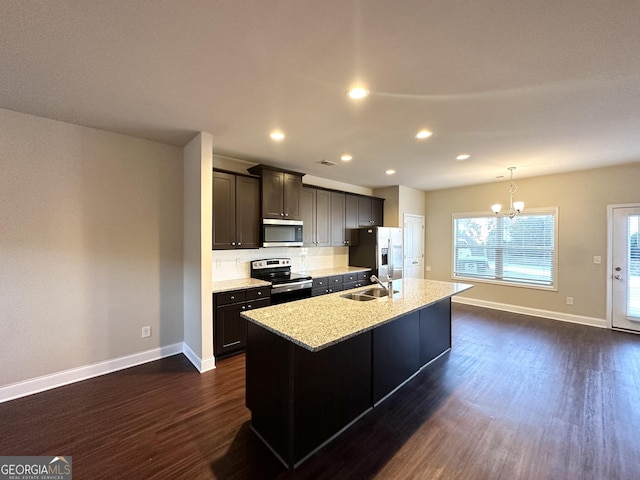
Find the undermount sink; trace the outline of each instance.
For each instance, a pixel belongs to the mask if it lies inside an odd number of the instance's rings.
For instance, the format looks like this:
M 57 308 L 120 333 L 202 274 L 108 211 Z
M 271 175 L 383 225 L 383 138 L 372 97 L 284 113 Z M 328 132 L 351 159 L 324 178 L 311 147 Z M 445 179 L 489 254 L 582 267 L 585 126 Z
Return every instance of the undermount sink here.
M 364 295 L 360 293 L 348 293 L 350 294 L 340 295 L 344 298 L 357 301 L 367 301 L 376 300 L 377 297 L 368 295 Z
M 376 298 L 388 296 L 388 292 L 386 289 L 380 288 L 371 288 L 357 293 L 363 295 L 371 296 Z M 395 294 L 400 292 L 397 290 L 393 290 L 394 295 Z
M 387 290 L 382 288 L 371 288 L 366 290 L 365 290 L 354 293 L 348 293 L 341 296 L 344 298 L 359 301 L 369 301 L 388 296 Z M 394 295 L 395 294 L 400 292 L 397 290 L 393 290 Z

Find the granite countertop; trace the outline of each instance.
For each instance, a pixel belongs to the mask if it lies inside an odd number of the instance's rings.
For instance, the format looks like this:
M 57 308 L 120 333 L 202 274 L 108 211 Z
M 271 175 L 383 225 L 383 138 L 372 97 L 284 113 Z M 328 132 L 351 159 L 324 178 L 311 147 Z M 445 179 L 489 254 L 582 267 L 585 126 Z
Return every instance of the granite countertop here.
M 269 286 L 272 284 L 269 282 L 260 280 L 252 278 L 247 278 L 243 279 L 237 279 L 213 282 L 212 285 L 212 293 L 218 293 L 235 290 L 246 289 L 264 286 Z
M 367 267 L 347 266 L 340 267 L 335 267 L 322 269 L 312 270 L 308 271 L 307 274 L 314 278 L 345 274 L 357 272 L 361 272 L 371 270 L 371 269 Z
M 401 290 L 391 298 L 385 297 L 370 301 L 356 301 L 341 297 L 347 292 L 356 292 L 364 287 L 262 308 L 241 313 L 242 317 L 310 351 L 318 351 L 386 323 L 431 304 L 470 289 L 473 285 L 411 278 L 393 282 L 394 290 Z

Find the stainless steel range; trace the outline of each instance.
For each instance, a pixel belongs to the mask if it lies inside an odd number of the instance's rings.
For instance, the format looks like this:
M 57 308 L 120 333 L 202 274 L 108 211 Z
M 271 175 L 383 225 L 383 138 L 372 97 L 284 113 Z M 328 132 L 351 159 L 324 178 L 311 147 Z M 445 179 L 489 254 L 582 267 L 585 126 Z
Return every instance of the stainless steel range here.
M 277 304 L 311 297 L 312 281 L 312 277 L 291 272 L 291 258 L 274 258 L 252 261 L 251 264 L 251 277 L 262 280 L 271 282 L 271 304 Z

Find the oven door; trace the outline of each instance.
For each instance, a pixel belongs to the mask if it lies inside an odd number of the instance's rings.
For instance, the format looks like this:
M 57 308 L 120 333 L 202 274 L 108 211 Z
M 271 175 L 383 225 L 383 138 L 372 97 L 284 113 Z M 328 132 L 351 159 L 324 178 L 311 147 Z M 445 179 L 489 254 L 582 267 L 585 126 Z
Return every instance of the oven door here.
M 297 282 L 285 283 L 272 285 L 271 290 L 271 304 L 279 304 L 312 297 L 311 296 L 312 286 L 312 280 L 305 280 Z

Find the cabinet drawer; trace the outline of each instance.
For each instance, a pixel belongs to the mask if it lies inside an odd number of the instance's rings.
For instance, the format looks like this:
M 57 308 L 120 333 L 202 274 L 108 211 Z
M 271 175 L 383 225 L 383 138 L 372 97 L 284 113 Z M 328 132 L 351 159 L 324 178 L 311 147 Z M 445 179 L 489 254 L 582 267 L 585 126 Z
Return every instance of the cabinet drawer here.
M 263 298 L 251 300 L 248 299 L 246 303 L 246 310 L 251 310 L 260 308 L 265 307 L 271 305 L 271 301 L 270 297 L 268 298 Z
M 214 302 L 215 306 L 217 306 L 245 301 L 246 297 L 246 290 L 236 290 L 233 291 L 218 293 L 214 295 Z
M 263 287 L 246 290 L 246 300 L 261 299 L 266 298 L 270 298 L 270 287 L 266 286 L 268 287 Z
M 332 293 L 339 292 L 343 290 L 343 285 L 341 282 L 340 284 L 330 285 L 327 290 L 328 290 L 327 293 Z
M 340 286 L 343 282 L 343 275 L 336 275 L 328 277 L 328 285 L 331 287 L 340 284 Z
M 312 282 L 313 280 L 312 288 L 327 287 L 328 283 L 328 278 L 326 277 L 319 277 L 317 278 L 313 278 Z
M 328 294 L 328 290 L 327 287 L 323 286 L 315 288 L 313 288 L 311 294 L 312 297 Z
M 344 282 L 343 287 L 344 290 L 348 290 L 356 288 L 363 287 L 367 285 L 364 281 L 354 281 L 352 282 L 345 283 Z
M 358 279 L 365 282 L 365 284 L 371 283 L 370 280 L 371 272 L 369 269 L 368 271 L 362 272 L 358 272 Z
M 347 274 L 344 274 L 343 277 L 343 283 L 345 283 L 354 282 L 358 280 L 358 273 L 351 273 Z

